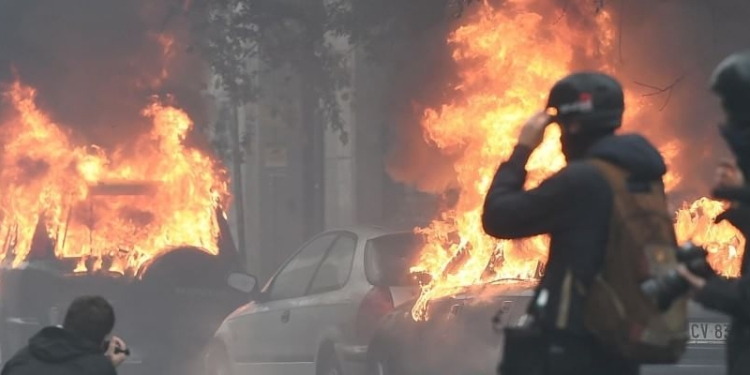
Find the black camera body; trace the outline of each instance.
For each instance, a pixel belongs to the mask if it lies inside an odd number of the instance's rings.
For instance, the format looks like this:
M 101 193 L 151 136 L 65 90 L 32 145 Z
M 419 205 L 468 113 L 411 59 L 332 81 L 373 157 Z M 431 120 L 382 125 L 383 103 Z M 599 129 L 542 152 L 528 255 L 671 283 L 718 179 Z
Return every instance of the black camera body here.
M 674 269 L 663 276 L 649 279 L 641 284 L 641 291 L 654 300 L 660 310 L 665 311 L 669 308 L 674 300 L 688 292 L 690 289 L 690 283 Z M 707 253 L 705 249 L 690 242 L 688 242 L 677 249 L 677 260 L 682 264 L 691 272 L 703 278 L 710 278 L 716 276 L 715 272 L 707 261 Z
M 130 356 L 130 350 L 126 348 L 125 349 L 119 348 L 121 347 L 117 347 L 113 350 L 115 354 L 125 354 L 126 356 Z M 110 344 L 110 340 L 106 340 L 105 342 L 104 340 L 102 347 L 105 353 Z

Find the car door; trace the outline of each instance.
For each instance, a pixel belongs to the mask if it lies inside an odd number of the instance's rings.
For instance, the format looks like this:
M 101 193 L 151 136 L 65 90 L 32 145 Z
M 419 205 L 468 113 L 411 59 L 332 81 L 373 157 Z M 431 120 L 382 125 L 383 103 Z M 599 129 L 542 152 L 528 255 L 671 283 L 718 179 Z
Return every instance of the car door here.
M 323 261 L 318 268 L 305 297 L 300 299 L 290 318 L 289 326 L 296 358 L 302 358 L 309 366 L 309 375 L 315 372 L 314 362 L 320 339 L 325 335 L 333 335 L 336 331 L 341 332 L 344 325 L 350 321 L 351 317 L 355 316 L 357 307 L 345 287 L 349 279 L 351 273 L 357 245 L 357 236 L 349 232 L 340 232 Z
M 307 243 L 279 269 L 269 282 L 262 294 L 261 302 L 245 314 L 238 317 L 238 323 L 233 325 L 236 330 L 238 350 L 244 350 L 244 353 L 237 353 L 238 363 L 237 369 L 240 373 L 265 374 L 280 374 L 291 375 L 304 373 L 307 367 L 304 363 L 306 359 L 299 356 L 296 352 L 294 343 L 295 335 L 290 323 L 298 314 L 297 307 L 305 296 L 311 281 L 318 267 L 338 235 L 334 233 L 325 233 L 314 238 Z

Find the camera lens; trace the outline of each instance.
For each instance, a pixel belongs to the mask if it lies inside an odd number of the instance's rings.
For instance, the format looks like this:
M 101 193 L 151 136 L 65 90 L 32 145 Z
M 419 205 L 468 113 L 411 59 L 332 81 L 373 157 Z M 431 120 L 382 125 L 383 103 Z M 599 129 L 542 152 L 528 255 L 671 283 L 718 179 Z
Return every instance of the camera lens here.
M 705 249 L 690 242 L 689 242 L 680 248 L 677 254 L 678 261 L 682 263 L 693 273 L 704 278 L 708 278 L 715 275 L 715 272 L 708 262 L 707 257 L 708 253 Z
M 667 310 L 675 299 L 684 294 L 689 290 L 690 285 L 683 277 L 673 270 L 666 275 L 662 277 L 650 279 L 641 284 L 641 290 L 649 297 L 654 300 L 658 308 L 663 311 Z

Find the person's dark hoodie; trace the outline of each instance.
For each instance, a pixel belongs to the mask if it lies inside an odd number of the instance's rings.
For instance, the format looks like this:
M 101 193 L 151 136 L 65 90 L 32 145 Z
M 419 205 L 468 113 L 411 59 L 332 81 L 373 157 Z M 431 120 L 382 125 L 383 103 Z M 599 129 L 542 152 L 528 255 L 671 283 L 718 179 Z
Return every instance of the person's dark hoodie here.
M 517 146 L 509 159 L 499 167 L 485 200 L 482 219 L 485 232 L 499 239 L 516 239 L 549 233 L 551 240 L 550 249 L 545 272 L 540 283 L 540 288 L 548 289 L 549 297 L 545 308 L 537 311 L 540 322 L 551 329 L 561 330 L 574 334 L 584 334 L 582 306 L 582 296 L 572 296 L 568 318 L 561 329 L 558 320 L 558 308 L 562 282 L 567 269 L 571 269 L 581 282 L 589 284 L 602 264 L 608 234 L 613 197 L 609 184 L 594 165 L 586 162 L 587 158 L 598 158 L 621 167 L 630 172 L 630 179 L 635 182 L 661 180 L 666 171 L 666 166 L 661 155 L 646 139 L 637 134 L 607 136 L 594 143 L 588 150 L 584 159 L 569 162 L 567 166 L 543 182 L 536 188 L 526 191 L 522 190 L 526 179 L 525 165 L 531 153 L 530 149 L 524 146 Z
M 0 375 L 116 375 L 116 371 L 110 360 L 105 356 L 101 347 L 90 341 L 80 337 L 60 327 L 46 327 L 41 330 L 29 340 L 28 346 L 22 349 L 5 364 Z

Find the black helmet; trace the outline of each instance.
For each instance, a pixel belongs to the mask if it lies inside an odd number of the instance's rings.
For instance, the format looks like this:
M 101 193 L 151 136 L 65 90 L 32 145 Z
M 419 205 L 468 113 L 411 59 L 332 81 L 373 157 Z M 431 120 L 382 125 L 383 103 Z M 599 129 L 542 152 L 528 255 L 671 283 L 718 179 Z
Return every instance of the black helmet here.
M 711 89 L 714 92 L 721 98 L 723 107 L 730 119 L 745 122 L 750 121 L 750 51 L 741 51 L 733 54 L 724 59 L 715 69 L 712 75 L 710 83 Z
M 556 117 L 555 121 L 562 122 L 561 126 L 571 119 L 577 120 L 582 126 L 582 131 L 613 131 L 621 126 L 624 109 L 624 96 L 622 87 L 618 81 L 612 77 L 602 73 L 594 72 L 582 72 L 569 75 L 556 83 L 551 90 L 548 99 L 547 108 L 554 108 L 553 113 Z

